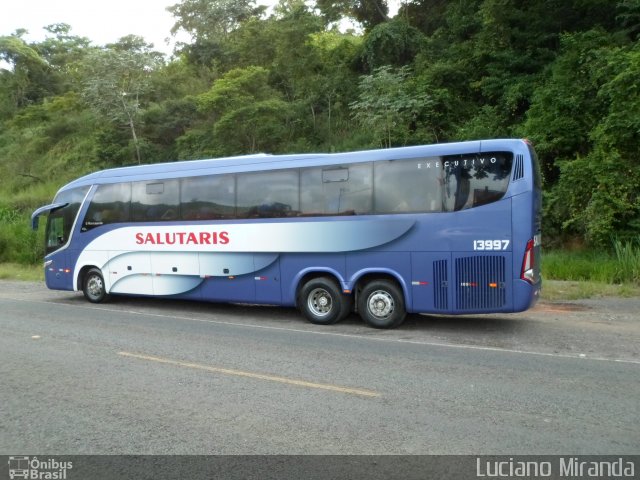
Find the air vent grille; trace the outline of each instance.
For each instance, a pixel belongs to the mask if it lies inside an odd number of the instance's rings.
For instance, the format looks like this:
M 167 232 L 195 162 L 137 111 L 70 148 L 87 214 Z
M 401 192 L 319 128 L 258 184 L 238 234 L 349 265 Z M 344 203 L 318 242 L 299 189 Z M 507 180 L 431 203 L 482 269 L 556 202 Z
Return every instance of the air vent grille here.
M 524 177 L 524 159 L 523 155 L 519 154 L 520 155 L 516 155 L 516 157 L 513 170 L 513 181 L 518 180 Z
M 456 310 L 470 310 L 474 311 L 489 310 L 502 307 L 506 304 L 505 271 L 505 256 L 485 256 L 464 257 L 455 259 L 455 274 L 456 280 L 455 291 Z
M 448 264 L 447 260 L 440 260 L 433 262 L 434 293 L 434 308 L 440 310 L 448 310 Z

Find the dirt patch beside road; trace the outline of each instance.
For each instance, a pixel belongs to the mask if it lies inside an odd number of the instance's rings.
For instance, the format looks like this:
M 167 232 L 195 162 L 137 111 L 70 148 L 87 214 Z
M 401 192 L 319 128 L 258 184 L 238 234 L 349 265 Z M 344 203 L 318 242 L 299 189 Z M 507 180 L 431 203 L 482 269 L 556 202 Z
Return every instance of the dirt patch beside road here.
M 406 331 L 427 333 L 438 342 L 548 354 L 572 356 L 580 358 L 595 358 L 640 362 L 640 298 L 600 298 L 567 302 L 539 302 L 534 308 L 522 313 L 461 316 L 444 316 L 426 315 L 412 316 L 402 328 Z

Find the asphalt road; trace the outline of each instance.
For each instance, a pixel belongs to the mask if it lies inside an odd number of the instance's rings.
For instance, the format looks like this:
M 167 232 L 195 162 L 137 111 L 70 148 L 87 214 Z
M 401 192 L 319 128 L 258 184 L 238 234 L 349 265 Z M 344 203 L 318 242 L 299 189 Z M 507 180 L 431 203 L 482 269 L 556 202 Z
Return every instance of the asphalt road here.
M 87 303 L 80 293 L 50 291 L 40 284 L 0 281 L 0 453 L 99 454 L 519 454 L 637 454 L 640 449 L 640 299 L 587 301 L 569 304 L 544 304 L 522 314 L 459 317 L 411 316 L 400 329 L 380 331 L 365 327 L 355 315 L 330 328 L 309 324 L 293 309 L 191 303 L 153 299 L 120 298 L 98 306 Z

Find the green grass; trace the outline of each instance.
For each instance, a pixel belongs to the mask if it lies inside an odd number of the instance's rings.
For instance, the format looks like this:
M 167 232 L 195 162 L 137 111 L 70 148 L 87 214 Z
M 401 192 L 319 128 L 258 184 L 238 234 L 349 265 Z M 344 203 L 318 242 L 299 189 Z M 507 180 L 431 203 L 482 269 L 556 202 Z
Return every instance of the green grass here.
M 45 183 L 34 184 L 26 188 L 9 192 L 0 190 L 0 205 L 9 206 L 14 209 L 25 212 L 30 212 L 36 207 L 50 203 L 55 193 L 60 186 L 55 183 Z
M 544 301 L 568 301 L 582 299 L 602 297 L 616 297 L 627 298 L 640 296 L 640 286 L 632 284 L 612 284 L 590 281 L 543 280 L 543 284 L 541 298 Z
M 44 271 L 42 265 L 24 265 L 13 263 L 0 263 L 0 279 L 4 279 L 26 281 L 35 281 L 44 282 Z
M 613 240 L 613 251 L 599 250 L 581 250 L 569 251 L 561 250 L 543 251 L 542 258 L 542 271 L 545 278 L 553 280 L 580 281 L 586 281 L 616 285 L 617 284 L 625 284 L 640 285 L 640 242 Z
M 629 281 L 640 285 L 640 240 L 623 242 L 615 239 L 613 243 L 615 255 L 618 263 L 618 276 L 621 281 Z
M 640 242 L 613 240 L 613 251 L 599 250 L 561 250 L 543 251 L 542 258 L 542 272 L 544 277 L 542 299 L 550 301 L 571 300 L 605 296 L 624 297 L 640 296 Z
M 545 278 L 553 280 L 580 281 L 587 281 L 606 283 L 613 283 L 616 274 L 617 266 L 617 260 L 610 254 L 606 252 L 586 251 L 558 251 L 560 250 L 549 251 L 543 250 L 542 255 L 542 271 Z

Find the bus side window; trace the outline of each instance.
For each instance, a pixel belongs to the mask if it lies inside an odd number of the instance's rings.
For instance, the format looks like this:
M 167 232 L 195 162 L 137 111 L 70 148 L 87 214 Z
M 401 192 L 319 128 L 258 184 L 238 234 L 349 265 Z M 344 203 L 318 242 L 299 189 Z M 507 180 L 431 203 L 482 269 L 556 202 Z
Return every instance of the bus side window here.
M 81 230 L 86 231 L 102 225 L 129 221 L 130 215 L 131 183 L 122 183 L 120 184 L 110 184 L 100 185 L 97 189 L 90 204 L 84 219 Z
M 165 180 L 163 181 L 135 182 L 132 187 L 132 220 L 142 222 L 171 221 L 179 219 L 179 180 Z
M 300 173 L 300 214 L 304 216 L 354 215 L 370 214 L 373 210 L 372 204 L 373 182 L 372 164 L 369 162 L 342 166 L 303 168 Z
M 513 154 L 509 152 L 488 152 L 483 154 L 449 156 L 444 158 L 443 163 L 444 184 L 443 197 L 446 211 L 457 211 L 480 206 L 500 200 L 508 190 L 510 175 L 513 159 Z
M 274 171 L 239 174 L 237 178 L 237 214 L 239 218 L 277 218 L 297 216 L 299 212 L 299 174 L 298 169 L 287 169 Z
M 181 182 L 181 210 L 183 220 L 235 219 L 235 175 L 212 175 L 210 176 L 184 178 Z
M 440 211 L 441 204 L 435 200 L 441 196 L 441 187 L 439 176 L 439 159 L 433 158 L 421 158 L 423 159 L 395 160 L 374 163 L 374 204 L 376 213 L 419 213 Z

